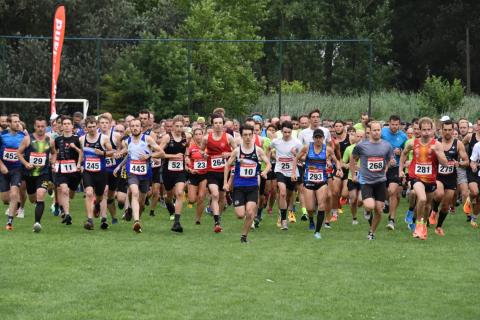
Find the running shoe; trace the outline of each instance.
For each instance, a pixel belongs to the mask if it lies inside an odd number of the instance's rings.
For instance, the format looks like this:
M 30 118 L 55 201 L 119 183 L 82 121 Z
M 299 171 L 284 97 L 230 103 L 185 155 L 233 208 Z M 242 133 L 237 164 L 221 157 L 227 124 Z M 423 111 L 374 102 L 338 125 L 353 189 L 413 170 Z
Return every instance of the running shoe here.
M 199 221 L 195 221 L 196 226 L 197 225 L 201 225 L 201 222 Z
M 252 223 L 250 227 L 251 230 L 255 230 L 255 221 L 252 221 Z
M 364 211 L 364 217 L 366 220 L 370 220 L 371 216 L 370 212 L 369 214 L 365 209 Z
M 435 233 L 440 236 L 445 236 L 445 234 L 442 228 L 440 227 L 436 227 L 435 229 Z
M 383 212 L 384 214 L 388 214 L 389 212 L 389 204 L 387 201 L 384 203 Z
M 6 228 L 6 230 L 11 231 L 14 229 L 12 224 L 11 223 L 7 223 Z
M 192 207 L 194 206 L 190 203 L 188 203 L 187 207 L 190 209 L 194 208 Z
M 314 234 L 314 238 L 317 239 L 321 239 L 322 238 L 320 232 L 315 232 Z
M 53 203 L 50 208 L 51 212 L 54 216 L 58 216 L 60 213 L 60 211 L 58 207 L 56 207 L 54 203 Z
M 16 217 L 19 218 L 24 218 L 24 208 L 18 208 L 16 212 Z
M 470 198 L 468 197 L 463 207 L 464 212 L 466 215 L 470 215 L 471 213 L 471 205 Z
M 413 222 L 413 218 L 414 212 L 410 210 L 407 210 L 406 212 L 405 219 L 405 223 L 408 224 L 412 224 Z
M 348 202 L 348 198 L 345 198 L 341 197 L 339 201 L 339 204 L 342 206 L 346 205 Z
M 179 233 L 182 233 L 183 232 L 183 228 L 180 223 L 181 222 L 175 222 L 172 227 L 171 230 L 171 231 Z
M 359 223 L 357 219 L 352 219 L 352 225 L 358 225 Z
M 94 227 L 93 222 L 87 220 L 84 224 L 84 228 L 87 230 L 94 230 Z
M 344 213 L 342 208 L 339 208 L 338 210 L 338 214 L 343 214 Z
M 389 221 L 386 227 L 387 227 L 387 229 L 394 231 L 395 229 L 395 222 L 391 220 L 389 220 Z
M 164 198 L 161 198 L 159 202 L 160 206 L 164 208 L 166 208 L 166 204 Z
M 420 238 L 422 240 L 427 240 L 427 231 L 428 233 L 427 227 L 425 223 L 423 223 L 422 226 L 422 234 Z
M 315 230 L 315 225 L 314 221 L 310 221 L 309 224 L 309 230 Z
M 112 225 L 115 224 L 119 223 L 118 222 L 118 219 L 116 218 L 112 218 Z
M 142 232 L 142 228 L 140 222 L 138 221 L 136 221 L 133 226 L 133 231 L 137 233 L 141 233 Z
M 254 221 L 254 228 L 258 228 L 260 223 L 260 220 L 257 218 L 255 218 Z
M 150 210 L 149 216 L 151 217 L 155 217 L 155 212 L 152 210 Z
M 295 215 L 293 211 L 289 211 L 288 214 L 288 219 L 290 223 L 296 223 L 296 219 Z
M 216 224 L 213 230 L 215 233 L 219 233 L 223 231 L 222 227 L 218 224 L 217 226 Z
M 410 223 L 412 224 L 408 224 L 408 227 L 411 232 L 414 232 L 416 227 L 416 224 L 414 223 Z
M 72 219 L 71 215 L 67 214 L 66 214 L 63 219 L 62 222 L 63 223 L 65 223 L 67 225 L 71 225 L 72 223 Z
M 470 222 L 471 226 L 474 228 L 478 228 L 479 226 L 476 220 L 477 219 L 473 219 L 473 217 Z
M 423 225 L 423 223 L 420 223 L 416 224 L 416 225 L 412 235 L 415 238 L 420 238 L 421 236 L 422 231 L 421 229 L 421 225 Z
M 287 220 L 283 220 L 281 223 L 281 230 L 285 230 L 284 231 L 288 230 L 288 227 Z
M 212 215 L 212 211 L 210 207 L 208 205 L 205 209 L 205 213 L 208 215 Z
M 233 202 L 231 195 L 231 193 L 229 192 L 227 192 L 225 198 L 226 196 L 226 201 L 228 206 L 231 206 Z
M 367 240 L 372 241 L 376 239 L 375 235 L 373 234 L 375 233 L 369 232 L 367 235 Z
M 240 239 L 240 243 L 243 243 L 248 244 L 249 242 L 247 239 L 247 237 L 242 235 Z
M 38 233 L 42 230 L 42 227 L 40 223 L 36 222 L 33 226 L 33 232 Z
M 324 228 L 328 229 L 332 229 L 331 224 L 329 222 L 325 222 L 324 224 Z
M 437 223 L 437 212 L 436 212 L 432 210 L 430 215 L 429 218 L 429 222 L 431 226 L 436 225 Z
M 94 206 L 93 213 L 95 218 L 98 218 L 100 215 L 100 203 L 95 203 Z
M 174 214 L 171 214 L 169 217 L 170 222 L 171 221 L 174 221 Z
M 101 228 L 103 230 L 107 230 L 109 226 L 107 222 L 107 219 L 106 218 L 102 218 L 101 221 L 100 229 Z
M 301 219 L 303 221 L 308 221 L 308 217 L 307 214 L 302 214 Z
M 8 206 L 5 212 L 5 215 L 8 216 L 9 216 L 9 209 Z

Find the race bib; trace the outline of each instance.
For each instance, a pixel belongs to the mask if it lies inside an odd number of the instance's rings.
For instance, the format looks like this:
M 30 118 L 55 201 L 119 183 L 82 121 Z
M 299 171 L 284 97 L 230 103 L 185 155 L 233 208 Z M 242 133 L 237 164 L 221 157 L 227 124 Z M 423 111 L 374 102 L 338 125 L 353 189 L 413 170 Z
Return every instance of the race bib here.
M 425 175 L 431 175 L 432 173 L 432 164 L 416 163 L 415 166 L 415 174 L 420 176 Z
M 100 172 L 101 168 L 101 162 L 99 158 L 87 157 L 85 159 L 85 167 L 84 169 L 89 172 Z
M 214 169 L 220 169 L 225 167 L 225 159 L 222 157 L 217 157 L 213 158 L 213 157 L 210 159 L 211 163 L 211 167 Z
M 39 153 L 31 152 L 30 154 L 29 163 L 35 166 L 41 166 L 41 167 L 45 166 L 47 157 L 46 153 Z
M 280 167 L 281 172 L 284 174 L 291 175 L 293 167 L 293 158 L 279 158 L 278 160 Z
M 245 178 L 251 178 L 256 176 L 256 173 L 257 163 L 253 162 L 248 162 L 242 161 L 240 164 L 240 177 Z
M 72 173 L 77 172 L 76 160 L 61 160 L 59 164 L 56 165 L 57 171 L 57 173 L 59 168 L 60 170 L 60 172 L 63 173 Z
M 147 173 L 147 164 L 145 160 L 130 160 L 130 164 L 129 171 L 130 174 L 141 175 L 146 175 Z
M 114 167 L 116 164 L 116 159 L 111 157 L 107 157 L 106 159 L 105 157 L 105 166 L 108 167 Z
M 378 157 L 371 157 L 367 158 L 367 169 L 372 172 L 381 172 L 384 168 L 384 158 Z
M 184 167 L 183 166 L 183 160 L 169 160 L 168 163 L 168 167 L 167 167 L 169 171 L 183 171 Z
M 324 182 L 324 179 L 323 170 L 319 169 L 312 168 L 311 170 L 309 167 L 308 171 L 307 180 L 310 182 L 315 183 L 319 183 Z
M 13 162 L 18 162 L 17 149 L 5 148 L 3 154 L 3 159 L 4 161 Z
M 207 162 L 204 160 L 195 160 L 193 165 L 193 169 L 196 170 L 203 170 L 207 169 Z
M 438 173 L 442 175 L 448 175 L 453 173 L 455 169 L 454 163 L 453 161 L 449 161 L 448 165 L 442 165 L 440 164 L 438 168 Z

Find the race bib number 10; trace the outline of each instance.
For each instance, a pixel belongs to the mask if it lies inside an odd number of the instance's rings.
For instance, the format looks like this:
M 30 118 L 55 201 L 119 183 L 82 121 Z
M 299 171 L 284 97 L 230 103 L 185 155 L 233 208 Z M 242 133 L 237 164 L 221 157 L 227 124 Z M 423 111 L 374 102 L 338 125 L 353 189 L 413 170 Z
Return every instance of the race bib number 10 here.
M 242 162 L 240 165 L 240 177 L 245 178 L 251 178 L 256 176 L 256 172 L 257 164 L 255 163 L 248 163 Z

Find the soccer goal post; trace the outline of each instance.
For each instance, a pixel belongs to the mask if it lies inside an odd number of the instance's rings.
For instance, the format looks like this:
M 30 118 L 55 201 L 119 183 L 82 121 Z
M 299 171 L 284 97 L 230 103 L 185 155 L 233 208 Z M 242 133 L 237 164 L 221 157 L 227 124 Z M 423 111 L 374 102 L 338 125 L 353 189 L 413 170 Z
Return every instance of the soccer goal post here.
M 17 102 L 21 103 L 26 102 L 24 103 L 46 102 L 50 102 L 50 98 L 8 98 L 0 97 L 0 102 Z M 84 105 L 82 111 L 84 119 L 87 115 L 89 106 L 89 101 L 86 99 L 64 99 L 58 98 L 60 99 L 55 99 L 56 102 L 77 103 Z

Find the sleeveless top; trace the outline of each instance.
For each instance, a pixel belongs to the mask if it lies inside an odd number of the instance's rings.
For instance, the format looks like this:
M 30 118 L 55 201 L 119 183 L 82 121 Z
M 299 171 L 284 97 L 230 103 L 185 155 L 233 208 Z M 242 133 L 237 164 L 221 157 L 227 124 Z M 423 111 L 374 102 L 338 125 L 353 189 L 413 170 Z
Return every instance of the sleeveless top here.
M 185 170 L 184 163 L 184 155 L 186 151 L 187 141 L 185 133 L 182 133 L 180 141 L 176 141 L 172 133 L 168 133 L 170 139 L 168 144 L 166 146 L 165 150 L 164 150 L 166 154 L 182 154 L 182 157 L 178 158 L 165 159 L 163 166 L 164 166 L 164 170 L 175 173 L 182 172 Z
M 237 157 L 235 164 L 234 178 L 233 183 L 234 187 L 258 187 L 258 176 L 260 168 L 260 162 L 257 154 L 256 145 L 254 144 L 252 153 L 244 153 L 241 146 L 239 146 L 239 154 Z
M 436 181 L 438 161 L 435 152 L 430 148 L 436 143 L 436 139 L 432 139 L 427 145 L 423 145 L 420 143 L 420 139 L 415 138 L 413 145 L 413 158 L 410 164 L 409 169 L 409 177 L 416 179 L 428 184 L 434 184 Z
M 127 137 L 128 151 L 126 166 L 126 172 L 127 176 L 135 175 L 141 179 L 149 179 L 152 175 L 151 165 L 149 159 L 145 160 L 140 160 L 140 155 L 147 155 L 151 154 L 145 135 L 142 135 L 139 141 L 135 143 L 131 137 Z
M 32 170 L 26 170 L 26 175 L 31 176 L 39 176 L 43 174 L 48 174 L 49 170 L 50 142 L 50 138 L 46 135 L 44 140 L 36 140 L 33 133 L 29 135 L 30 137 L 30 144 L 25 150 L 25 160 L 35 166 Z
M 84 135 L 83 156 L 83 166 L 85 171 L 91 173 L 97 173 L 101 172 L 105 170 L 105 157 L 102 155 L 97 155 L 93 149 L 98 149 L 102 151 L 105 151 L 101 143 L 102 136 L 103 135 L 99 134 L 97 140 L 93 142 L 88 141 L 88 135 Z
M 212 172 L 219 172 L 223 173 L 225 165 L 225 160 L 222 155 L 223 152 L 230 152 L 232 151 L 228 141 L 228 137 L 227 133 L 223 133 L 219 141 L 213 140 L 213 133 L 208 134 L 207 147 L 207 152 L 206 150 L 208 156 L 207 171 Z
M 188 149 L 189 150 L 190 158 L 190 168 L 197 171 L 199 175 L 200 174 L 206 174 L 207 172 L 207 161 L 203 156 L 200 151 L 200 149 L 198 145 L 192 140 L 192 141 Z
M 326 154 L 327 147 L 325 143 L 324 143 L 320 152 L 321 153 L 315 153 L 314 142 L 310 143 L 308 152 L 306 157 L 304 179 L 305 183 L 325 183 L 327 180 L 327 165 L 326 167 L 327 153 Z

